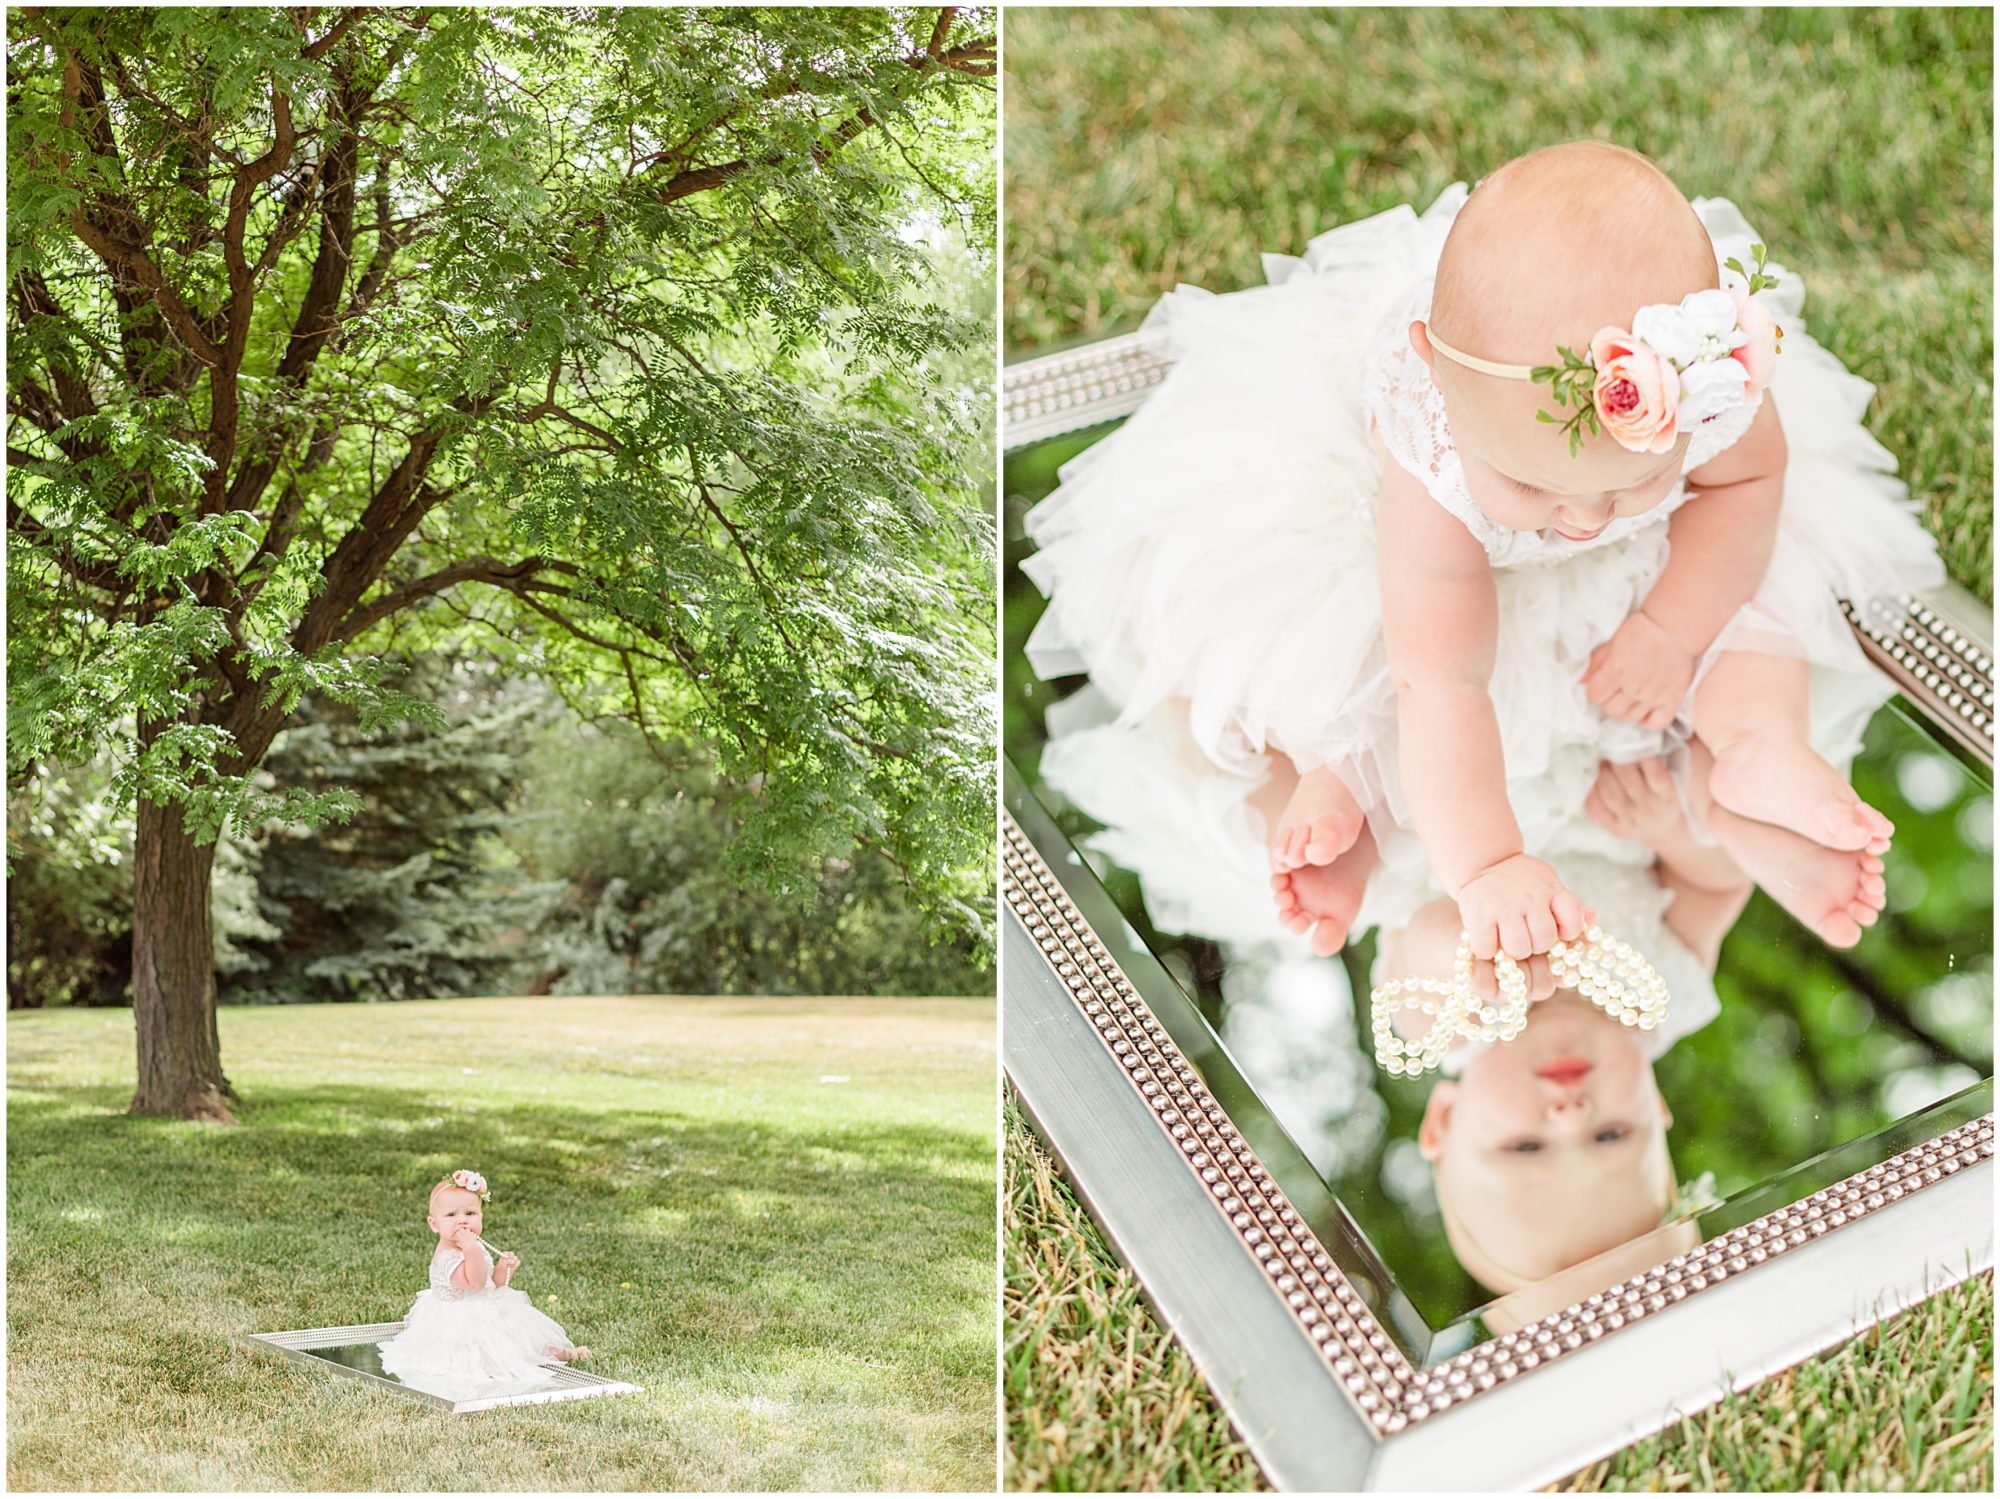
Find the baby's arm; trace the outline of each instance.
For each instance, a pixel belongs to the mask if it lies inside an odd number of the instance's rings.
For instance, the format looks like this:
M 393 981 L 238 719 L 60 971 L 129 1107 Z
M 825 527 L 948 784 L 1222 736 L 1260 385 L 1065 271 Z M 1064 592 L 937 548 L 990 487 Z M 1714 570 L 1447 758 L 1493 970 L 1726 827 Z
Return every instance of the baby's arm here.
M 461 1264 L 452 1272 L 451 1281 L 464 1290 L 478 1291 L 485 1288 L 489 1278 L 489 1266 L 476 1236 L 467 1228 L 455 1236 L 452 1242 L 462 1255 Z
M 1670 559 L 1642 606 L 1593 656 L 1585 680 L 1590 698 L 1612 715 L 1655 729 L 1667 727 L 1684 696 L 1696 663 L 1737 610 L 1753 596 L 1768 570 L 1779 525 L 1787 450 L 1774 400 L 1767 394 L 1745 437 L 1688 477 L 1691 496 L 1669 521 Z
M 1438 880 L 1454 895 L 1477 957 L 1490 958 L 1498 948 L 1520 959 L 1580 934 L 1586 924 L 1583 909 L 1546 864 L 1526 857 L 1507 794 L 1503 749 L 1489 689 L 1498 632 L 1497 600 L 1488 560 L 1476 537 L 1425 493 L 1417 479 L 1389 458 L 1376 437 L 1383 482 L 1378 538 L 1381 602 L 1386 652 L 1398 699 L 1399 762 L 1416 831 Z
M 1716 970 L 1721 945 L 1748 901 L 1754 887 L 1746 876 L 1733 888 L 1715 889 L 1689 883 L 1663 860 L 1655 867 L 1660 884 L 1674 895 L 1664 917 L 1665 924 L 1696 957 L 1700 959 L 1710 973 Z

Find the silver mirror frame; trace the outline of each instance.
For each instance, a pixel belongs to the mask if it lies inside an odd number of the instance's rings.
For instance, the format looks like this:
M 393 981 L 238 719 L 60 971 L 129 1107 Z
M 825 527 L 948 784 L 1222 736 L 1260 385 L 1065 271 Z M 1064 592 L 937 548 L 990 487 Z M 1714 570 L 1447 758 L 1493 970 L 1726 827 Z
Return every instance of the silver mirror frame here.
M 1089 871 L 1049 826 L 1037 841 L 1010 812 L 1002 823 L 1004 1065 L 1023 1109 L 1119 1257 L 1132 1268 L 1166 1329 L 1188 1350 L 1270 1482 L 1287 1491 L 1518 1490 L 1546 1485 L 1993 1265 L 1993 1130 L 1991 1082 L 1899 1126 L 1902 1149 L 1563 1310 L 1429 1367 L 1415 1366 L 1373 1313 L 1348 1248 L 1321 1243 L 1307 1221 L 1329 1222 L 1319 1203 L 1300 1214 L 1112 951 L 1150 962 Z M 1991 613 L 1960 589 L 1850 619 L 1864 648 L 1918 711 L 1970 756 L 1992 769 L 1994 712 Z M 1134 334 L 1010 365 L 1003 381 L 1003 452 L 1118 419 L 1136 408 L 1169 367 Z
M 466 1414 L 503 1407 L 542 1404 L 610 1396 L 643 1393 L 643 1387 L 564 1365 L 543 1366 L 558 1389 L 456 1402 L 389 1378 L 314 1356 L 309 1350 L 381 1342 L 401 1332 L 403 1322 L 250 1334 L 240 1341 L 303 1364 L 379 1387 L 395 1394 L 453 1414 Z

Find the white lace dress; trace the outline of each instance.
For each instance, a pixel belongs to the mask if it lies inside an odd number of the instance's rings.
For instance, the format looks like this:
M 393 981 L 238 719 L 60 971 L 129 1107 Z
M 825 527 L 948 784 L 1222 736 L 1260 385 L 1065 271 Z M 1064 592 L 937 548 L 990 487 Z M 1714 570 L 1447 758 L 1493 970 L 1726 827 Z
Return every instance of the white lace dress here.
M 431 1262 L 428 1289 L 418 1294 L 407 1315 L 401 1332 L 379 1345 L 383 1369 L 404 1382 L 455 1399 L 477 1398 L 540 1382 L 540 1367 L 552 1361 L 552 1350 L 570 1346 L 563 1326 L 535 1308 L 525 1292 L 490 1284 L 491 1260 L 487 1255 L 489 1283 L 477 1292 L 453 1285 L 451 1278 L 465 1257 L 457 1248 L 439 1250 Z
M 1026 649 L 1041 676 L 1088 672 L 1108 705 L 1081 742 L 1050 744 L 1043 773 L 1080 807 L 1122 799 L 1130 775 L 1119 740 L 1162 712 L 1183 719 L 1204 769 L 1226 777 L 1228 790 L 1187 780 L 1185 801 L 1154 801 L 1148 817 L 1215 816 L 1219 804 L 1237 807 L 1232 838 L 1262 838 L 1241 798 L 1262 781 L 1271 749 L 1306 767 L 1336 764 L 1362 800 L 1385 859 L 1357 925 L 1397 924 L 1438 892 L 1412 834 L 1396 767 L 1395 700 L 1382 646 L 1374 528 L 1381 481 L 1368 432 L 1372 417 L 1393 457 L 1482 542 L 1494 568 L 1501 621 L 1492 684 L 1512 802 L 1528 850 L 1545 858 L 1576 850 L 1643 863 L 1645 851 L 1597 831 L 1580 810 L 1601 761 L 1670 752 L 1687 737 L 1685 719 L 1657 734 L 1607 716 L 1588 700 L 1581 680 L 1591 654 L 1643 600 L 1667 562 L 1669 517 L 1688 496 L 1684 485 L 1648 514 L 1616 520 L 1586 544 L 1498 527 L 1473 506 L 1430 374 L 1407 342 L 1407 323 L 1426 314 L 1440 249 L 1467 190 L 1457 185 L 1421 215 L 1407 205 L 1320 236 L 1301 259 L 1266 257 L 1267 286 L 1219 296 L 1186 286 L 1162 299 L 1143 329 L 1176 361 L 1168 378 L 1126 425 L 1064 468 L 1061 486 L 1026 518 L 1037 551 L 1022 566 L 1050 602 Z M 1844 768 L 1889 689 L 1858 648 L 1838 606 L 1936 585 L 1943 571 L 1884 450 L 1859 422 L 1871 391 L 1805 332 L 1799 276 L 1777 266 L 1783 279 L 1771 297 L 1785 336 L 1772 387 L 1790 448 L 1780 535 L 1766 583 L 1720 635 L 1700 667 L 1728 648 L 1771 652 L 1811 662 L 1815 748 Z M 1248 915 L 1253 892 L 1219 887 L 1225 869 L 1269 889 L 1259 851 L 1246 847 L 1178 893 L 1184 911 L 1207 904 Z M 1729 201 L 1695 202 L 1721 259 L 1748 259 L 1755 234 Z M 1682 471 L 1707 463 L 1747 431 L 1754 409 L 1745 407 L 1695 432 Z M 1148 892 L 1175 877 L 1139 867 Z

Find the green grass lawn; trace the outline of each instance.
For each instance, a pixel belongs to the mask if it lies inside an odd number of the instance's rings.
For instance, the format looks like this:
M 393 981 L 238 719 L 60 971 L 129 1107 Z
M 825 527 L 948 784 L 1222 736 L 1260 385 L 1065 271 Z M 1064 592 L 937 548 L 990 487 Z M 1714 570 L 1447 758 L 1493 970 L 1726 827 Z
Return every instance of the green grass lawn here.
M 126 1011 L 19 1012 L 8 1017 L 8 1481 L 15 1489 L 990 1489 L 994 1471 L 994 1027 L 991 1001 L 619 998 L 231 1008 L 220 1015 L 224 1063 L 243 1099 L 238 1126 L 214 1127 L 125 1116 L 133 1082 L 132 1016 Z M 423 1284 L 434 1239 L 422 1223 L 429 1184 L 459 1164 L 483 1171 L 493 1187 L 484 1236 L 524 1258 L 515 1283 L 595 1351 L 593 1369 L 646 1386 L 638 1396 L 452 1416 L 236 1343 L 251 1331 L 398 1320 Z

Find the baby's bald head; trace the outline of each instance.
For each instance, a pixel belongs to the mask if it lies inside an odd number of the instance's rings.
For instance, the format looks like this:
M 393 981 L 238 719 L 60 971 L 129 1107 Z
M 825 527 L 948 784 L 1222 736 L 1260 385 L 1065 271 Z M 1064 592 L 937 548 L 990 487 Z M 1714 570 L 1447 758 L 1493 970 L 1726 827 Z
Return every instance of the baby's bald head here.
M 1602 327 L 1628 328 L 1641 306 L 1678 303 L 1690 293 L 1720 285 L 1712 241 L 1691 205 L 1669 178 L 1641 155 L 1606 143 L 1585 141 L 1545 148 L 1507 163 L 1480 182 L 1457 215 L 1442 251 L 1428 325 L 1442 341 L 1477 358 L 1524 367 L 1557 363 L 1559 345 L 1583 354 Z M 1537 421 L 1536 412 L 1551 409 L 1550 387 L 1472 370 L 1441 354 L 1430 359 L 1458 447 L 1489 459 L 1514 476 L 1547 488 L 1576 492 L 1621 489 L 1644 482 L 1663 465 L 1660 456 L 1627 452 L 1605 436 L 1585 441 L 1581 458 L 1573 458 L 1561 429 Z
M 1720 284 L 1712 242 L 1689 202 L 1670 179 L 1642 155 L 1605 143 L 1584 141 L 1546 148 L 1511 161 L 1480 182 L 1455 219 L 1441 255 L 1430 322 L 1447 342 L 1489 360 L 1525 364 L 1552 363 L 1559 342 L 1580 350 L 1604 326 L 1627 327 L 1639 306 L 1676 302 L 1693 292 Z

